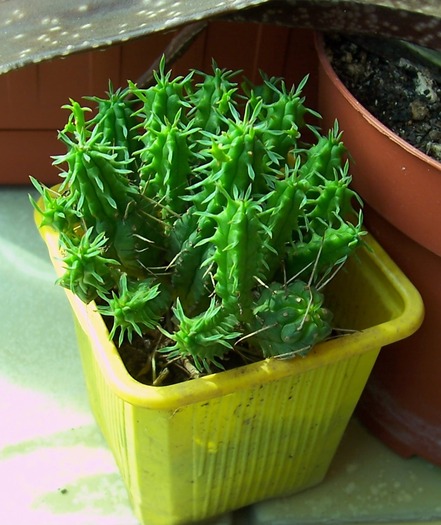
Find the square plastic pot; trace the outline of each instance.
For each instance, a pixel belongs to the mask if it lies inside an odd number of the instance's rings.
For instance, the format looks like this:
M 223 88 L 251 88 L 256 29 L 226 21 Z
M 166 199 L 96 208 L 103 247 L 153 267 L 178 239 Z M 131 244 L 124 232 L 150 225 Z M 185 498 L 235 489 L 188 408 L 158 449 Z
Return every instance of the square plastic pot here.
M 367 245 L 330 284 L 327 290 L 327 300 L 335 315 L 335 326 L 353 330 L 350 334 L 318 344 L 305 358 L 297 357 L 289 360 L 269 359 L 232 370 L 170 386 L 153 387 L 140 384 L 128 374 L 103 322 L 93 303 L 87 306 L 68 291 L 67 295 L 73 309 L 78 340 L 91 406 L 97 421 L 115 457 L 128 490 L 135 512 L 142 524 L 167 525 L 188 524 L 266 499 L 292 494 L 317 484 L 323 480 L 379 352 L 382 346 L 410 335 L 421 323 L 424 309 L 418 292 L 373 239 L 368 237 Z M 40 228 L 58 274 L 63 271 L 57 247 L 58 236 L 49 228 Z

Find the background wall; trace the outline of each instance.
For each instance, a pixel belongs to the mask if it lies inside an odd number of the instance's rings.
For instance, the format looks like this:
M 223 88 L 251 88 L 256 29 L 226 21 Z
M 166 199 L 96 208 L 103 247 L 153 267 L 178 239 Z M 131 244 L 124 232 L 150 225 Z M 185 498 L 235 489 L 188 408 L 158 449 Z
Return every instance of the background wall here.
M 30 175 L 48 184 L 56 182 L 58 169 L 52 166 L 50 157 L 64 152 L 64 147 L 57 139 L 57 131 L 64 126 L 68 113 L 60 107 L 69 102 L 70 98 L 77 100 L 86 95 L 104 96 L 110 80 L 115 87 L 126 85 L 128 79 L 136 81 L 160 54 L 176 33 L 167 32 L 150 35 L 141 39 L 101 50 L 96 50 L 30 66 L 0 76 L 0 184 L 16 185 L 29 183 Z M 311 31 L 266 25 L 223 22 L 212 22 L 173 67 L 173 74 L 184 74 L 191 68 L 210 71 L 212 59 L 216 60 L 219 67 L 233 69 L 242 69 L 245 75 L 258 82 L 260 69 L 271 75 L 284 76 L 289 84 L 298 82 L 309 72 L 310 80 L 305 92 L 310 107 L 316 107 L 316 60 Z

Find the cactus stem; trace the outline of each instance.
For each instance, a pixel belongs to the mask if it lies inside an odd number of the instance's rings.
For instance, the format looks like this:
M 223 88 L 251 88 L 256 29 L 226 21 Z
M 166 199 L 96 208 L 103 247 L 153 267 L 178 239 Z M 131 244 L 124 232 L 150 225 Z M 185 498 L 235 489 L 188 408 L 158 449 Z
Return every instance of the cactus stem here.
M 214 286 L 215 282 L 213 276 L 212 270 L 214 265 L 212 262 L 208 267 L 203 275 L 203 279 L 207 278 L 205 277 L 210 277 L 210 279 Z
M 300 275 L 314 264 L 315 264 L 314 261 L 312 261 L 309 263 L 297 273 L 287 280 L 286 279 L 284 280 L 285 286 L 287 286 L 299 278 Z
M 302 356 L 305 356 L 304 352 L 306 352 L 310 348 L 309 346 L 305 346 L 296 350 L 283 354 L 279 354 L 272 357 L 275 359 L 284 360 L 292 359 L 291 358 L 298 354 Z
M 123 219 L 123 220 L 127 220 L 128 216 L 129 216 L 129 212 L 130 208 L 131 208 L 135 205 L 135 201 L 131 200 L 132 201 L 129 201 L 124 212 Z
M 140 213 L 141 214 L 146 217 L 155 221 L 161 224 L 162 225 L 164 225 L 164 221 L 157 217 L 143 210 L 141 210 Z
M 201 374 L 199 370 L 190 362 L 188 358 L 181 358 L 182 364 L 185 369 L 189 374 L 190 378 L 194 379 L 200 377 Z
M 176 218 L 180 218 L 182 216 L 181 215 L 173 210 L 162 204 L 162 201 L 166 200 L 164 195 L 160 200 L 155 200 L 149 197 L 143 193 L 142 196 L 146 201 L 153 204 L 157 207 L 161 208 L 162 209 L 166 209 L 168 213 Z M 164 222 L 157 218 L 156 218 L 157 221 Z M 146 214 L 146 212 L 142 211 L 140 212 Z M 156 217 L 151 217 L 154 218 Z
M 148 267 L 147 270 L 152 274 L 156 276 L 168 276 L 172 273 L 168 270 L 168 267 L 166 266 L 159 266 L 155 267 Z
M 297 329 L 299 332 L 302 330 L 305 323 L 308 319 L 309 312 L 313 303 L 313 296 L 311 292 L 310 285 L 308 285 L 308 288 L 310 296 L 307 306 L 306 310 L 302 319 Z
M 148 273 L 153 276 L 162 275 L 169 275 L 169 273 L 165 273 L 157 274 L 157 273 L 153 271 L 152 267 L 146 266 L 142 261 L 138 261 L 140 266 Z
M 269 288 L 269 286 L 257 276 L 254 276 L 255 279 L 257 283 L 265 288 Z
M 166 367 L 162 369 L 159 374 L 154 380 L 152 384 L 154 386 L 160 386 L 168 376 L 170 372 L 168 367 Z
M 256 335 L 265 331 L 273 328 L 277 326 L 277 324 L 273 323 L 275 324 L 264 326 L 259 329 L 254 331 L 247 334 L 246 334 L 236 341 L 236 346 L 243 342 L 245 340 Z
M 328 276 L 325 280 L 324 277 L 317 283 L 316 288 L 319 291 L 326 287 L 327 284 L 332 280 L 345 264 L 347 258 L 344 258 L 336 267 L 329 277 Z
M 316 258 L 315 258 L 308 284 L 309 288 L 312 285 L 314 278 L 316 274 L 318 263 L 319 262 L 323 247 L 324 239 L 325 238 L 322 238 L 321 243 L 318 250 Z
M 173 268 L 181 255 L 181 252 L 180 252 L 176 254 L 167 265 L 166 268 L 166 270 L 169 270 Z
M 133 237 L 135 237 L 147 243 L 154 244 L 154 241 L 143 236 L 139 234 L 133 234 Z M 142 250 L 138 250 L 139 253 L 141 253 L 147 249 L 148 248 Z

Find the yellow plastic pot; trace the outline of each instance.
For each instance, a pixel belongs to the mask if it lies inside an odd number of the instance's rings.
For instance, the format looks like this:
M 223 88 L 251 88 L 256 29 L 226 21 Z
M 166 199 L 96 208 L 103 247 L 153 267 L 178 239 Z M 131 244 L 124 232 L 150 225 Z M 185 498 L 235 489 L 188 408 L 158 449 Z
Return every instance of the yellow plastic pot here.
M 136 514 L 142 524 L 161 525 L 187 524 L 226 512 L 264 499 L 291 494 L 319 483 L 324 477 L 377 356 L 382 346 L 407 336 L 416 330 L 422 321 L 423 309 L 419 294 L 371 237 L 368 246 L 332 281 L 327 294 L 334 313 L 336 326 L 353 329 L 354 333 L 319 344 L 307 357 L 284 360 L 272 359 L 172 386 L 152 387 L 140 384 L 128 374 L 93 303 L 87 306 L 70 293 L 66 292 L 75 314 L 75 324 L 91 405 L 97 421 L 115 457 L 127 487 Z M 62 273 L 57 246 L 58 236 L 49 228 L 40 228 L 57 271 Z

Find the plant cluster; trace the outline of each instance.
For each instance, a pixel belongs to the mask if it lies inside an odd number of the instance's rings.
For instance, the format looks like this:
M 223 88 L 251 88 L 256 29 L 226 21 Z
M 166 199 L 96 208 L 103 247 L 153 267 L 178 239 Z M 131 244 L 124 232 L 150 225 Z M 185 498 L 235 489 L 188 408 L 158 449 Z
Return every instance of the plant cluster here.
M 58 282 L 87 303 L 94 300 L 100 313 L 112 319 L 111 337 L 119 344 L 156 331 L 162 334 L 162 344 L 156 350 L 170 359 L 185 359 L 200 371 L 223 367 L 223 359 L 246 341 L 256 358 L 302 354 L 331 334 L 331 314 L 325 306 L 322 288 L 360 243 L 362 237 L 361 216 L 352 206 L 353 197 L 343 143 L 337 125 L 325 135 L 305 123 L 306 109 L 302 92 L 306 80 L 289 90 L 282 79 L 262 77 L 262 83 L 256 86 L 245 81 L 241 87 L 234 79 L 235 73 L 213 66 L 212 75 L 193 71 L 185 77 L 172 78 L 162 62 L 152 87 L 142 89 L 130 82 L 125 89 L 110 90 L 106 98 L 90 98 L 97 107 L 94 114 L 74 100 L 66 107 L 71 113 L 59 137 L 67 146 L 67 154 L 56 157 L 53 164 L 66 166 L 60 186 L 52 190 L 33 180 L 44 202 L 39 208 L 45 224 L 57 229 L 66 271 Z M 301 131 L 309 129 L 314 139 L 312 144 L 302 142 Z

